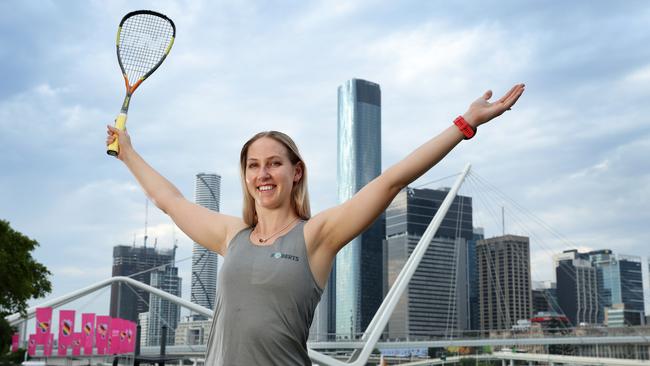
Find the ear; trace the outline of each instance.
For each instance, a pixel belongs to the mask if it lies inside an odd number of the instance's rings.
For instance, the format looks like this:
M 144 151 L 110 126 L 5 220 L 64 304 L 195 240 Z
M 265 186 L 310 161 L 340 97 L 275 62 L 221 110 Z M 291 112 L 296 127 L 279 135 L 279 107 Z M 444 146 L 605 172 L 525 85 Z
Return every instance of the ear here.
M 298 183 L 301 179 L 303 174 L 303 167 L 302 162 L 298 162 L 295 166 L 294 176 L 293 180 L 294 184 Z

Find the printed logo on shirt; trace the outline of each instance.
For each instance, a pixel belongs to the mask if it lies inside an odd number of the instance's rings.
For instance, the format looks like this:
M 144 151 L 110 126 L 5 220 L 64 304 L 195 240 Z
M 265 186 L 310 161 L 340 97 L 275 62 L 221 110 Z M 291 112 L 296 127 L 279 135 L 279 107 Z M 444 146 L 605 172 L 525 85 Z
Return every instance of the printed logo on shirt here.
M 275 259 L 287 259 L 292 260 L 298 262 L 300 258 L 297 256 L 283 253 L 279 252 L 275 252 L 270 255 L 270 256 Z

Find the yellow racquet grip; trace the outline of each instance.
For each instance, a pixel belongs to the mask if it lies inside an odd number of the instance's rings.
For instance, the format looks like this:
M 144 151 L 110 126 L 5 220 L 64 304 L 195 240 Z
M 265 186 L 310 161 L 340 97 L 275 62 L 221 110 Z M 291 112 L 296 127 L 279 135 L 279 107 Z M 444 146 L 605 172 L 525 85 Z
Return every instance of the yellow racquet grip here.
M 127 118 L 127 113 L 120 113 L 115 120 L 115 124 L 114 127 L 124 132 Z M 117 157 L 119 152 L 119 143 L 118 138 L 116 135 L 114 142 L 109 145 L 107 150 L 107 154 Z

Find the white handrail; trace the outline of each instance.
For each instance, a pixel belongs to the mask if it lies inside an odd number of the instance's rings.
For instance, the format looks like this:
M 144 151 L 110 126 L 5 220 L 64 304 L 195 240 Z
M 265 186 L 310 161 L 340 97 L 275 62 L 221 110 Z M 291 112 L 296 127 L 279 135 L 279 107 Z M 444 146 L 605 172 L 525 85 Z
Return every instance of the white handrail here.
M 5 318 L 11 325 L 16 325 L 35 316 L 36 307 L 51 307 L 56 308 L 99 290 L 114 283 L 122 282 L 141 289 L 189 309 L 192 311 L 208 317 L 213 317 L 213 311 L 156 288 L 143 283 L 131 278 L 122 276 L 115 276 L 101 281 L 94 284 L 54 299 L 45 302 L 36 306 L 27 309 L 25 318 L 19 313 L 11 314 Z

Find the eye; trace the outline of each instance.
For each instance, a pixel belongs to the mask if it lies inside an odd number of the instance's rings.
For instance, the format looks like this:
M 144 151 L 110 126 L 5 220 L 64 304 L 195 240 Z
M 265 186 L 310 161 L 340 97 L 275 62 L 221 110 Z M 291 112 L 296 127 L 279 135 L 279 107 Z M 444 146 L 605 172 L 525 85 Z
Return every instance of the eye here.
M 280 166 L 283 164 L 279 161 L 275 161 L 270 165 L 275 166 Z
M 257 167 L 257 163 L 249 163 L 247 167 L 248 168 L 250 169 L 253 168 Z

